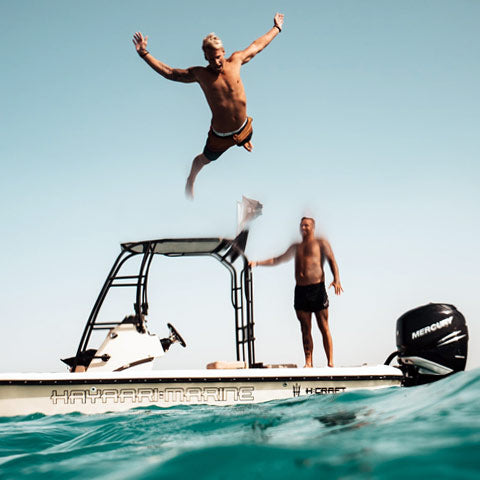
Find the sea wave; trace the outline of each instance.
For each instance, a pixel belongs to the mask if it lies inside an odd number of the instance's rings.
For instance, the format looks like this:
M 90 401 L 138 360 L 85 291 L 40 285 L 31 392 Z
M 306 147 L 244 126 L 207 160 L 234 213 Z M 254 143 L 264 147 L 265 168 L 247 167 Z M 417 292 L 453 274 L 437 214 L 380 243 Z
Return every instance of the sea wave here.
M 42 478 L 167 479 L 187 475 L 200 479 L 289 478 L 395 479 L 406 478 L 479 478 L 480 471 L 480 369 L 459 373 L 433 384 L 410 388 L 394 388 L 348 392 L 336 395 L 322 395 L 259 404 L 224 407 L 206 406 L 181 406 L 169 408 L 141 408 L 122 413 L 95 415 L 70 414 L 53 416 L 33 415 L 0 419 L 0 477 L 4 479 Z

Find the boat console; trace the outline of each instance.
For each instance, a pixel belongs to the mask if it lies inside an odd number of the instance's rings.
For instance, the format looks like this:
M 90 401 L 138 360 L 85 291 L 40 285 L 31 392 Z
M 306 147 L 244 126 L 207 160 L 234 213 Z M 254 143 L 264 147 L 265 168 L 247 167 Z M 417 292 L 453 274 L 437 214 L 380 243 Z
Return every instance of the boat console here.
M 169 337 L 161 339 L 148 331 L 146 318 L 148 313 L 147 291 L 150 268 L 154 258 L 161 257 L 209 256 L 219 261 L 230 272 L 231 298 L 234 314 L 234 324 L 236 343 L 236 360 L 251 368 L 255 366 L 252 284 L 252 274 L 243 250 L 248 236 L 248 231 L 244 230 L 233 240 L 221 238 L 162 239 L 122 244 L 120 253 L 109 274 L 87 321 L 76 356 L 61 360 L 68 365 L 72 372 L 99 371 L 147 370 L 152 368 L 153 360 L 164 355 L 174 342 L 186 347 L 184 340 L 171 324 L 167 325 L 170 331 Z M 126 317 L 120 322 L 112 321 L 104 322 L 99 321 L 99 313 L 107 296 L 115 287 L 130 288 L 134 290 L 134 314 Z M 107 334 L 102 344 L 96 349 L 91 347 L 92 332 L 106 329 Z M 126 275 L 124 272 L 133 259 L 140 260 L 138 273 Z M 241 271 L 235 263 L 240 263 Z

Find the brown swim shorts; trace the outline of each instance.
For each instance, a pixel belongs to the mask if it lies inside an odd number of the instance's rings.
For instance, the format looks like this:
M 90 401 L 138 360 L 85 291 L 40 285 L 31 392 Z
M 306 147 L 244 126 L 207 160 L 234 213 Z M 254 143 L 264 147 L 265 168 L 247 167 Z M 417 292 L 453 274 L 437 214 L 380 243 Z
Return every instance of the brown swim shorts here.
M 204 155 L 211 161 L 218 159 L 226 150 L 235 145 L 242 146 L 252 138 L 253 131 L 252 124 L 253 120 L 251 117 L 247 117 L 247 121 L 241 130 L 231 135 L 225 136 L 220 136 L 215 133 L 211 127 L 210 129 L 203 152 Z

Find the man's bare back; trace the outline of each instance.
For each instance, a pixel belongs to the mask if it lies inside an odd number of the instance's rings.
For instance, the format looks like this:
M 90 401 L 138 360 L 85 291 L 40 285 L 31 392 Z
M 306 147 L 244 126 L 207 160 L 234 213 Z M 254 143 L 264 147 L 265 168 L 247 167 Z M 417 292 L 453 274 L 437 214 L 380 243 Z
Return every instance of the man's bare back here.
M 149 66 L 165 78 L 174 81 L 185 83 L 199 83 L 204 93 L 212 113 L 211 128 L 203 153 L 194 157 L 185 190 L 187 196 L 193 199 L 193 188 L 196 177 L 202 168 L 210 162 L 215 160 L 233 145 L 243 146 L 247 151 L 251 151 L 253 147 L 250 141 L 252 134 L 251 118 L 247 117 L 246 100 L 245 90 L 240 75 L 240 68 L 260 52 L 282 31 L 284 15 L 277 13 L 274 18 L 274 26 L 245 49 L 233 53 L 227 60 L 221 39 L 212 34 L 206 37 L 202 46 L 208 67 L 192 67 L 185 69 L 179 69 L 171 67 L 152 56 L 147 49 L 148 36 L 144 37 L 139 31 L 134 34 L 133 41 L 138 54 L 146 61 Z

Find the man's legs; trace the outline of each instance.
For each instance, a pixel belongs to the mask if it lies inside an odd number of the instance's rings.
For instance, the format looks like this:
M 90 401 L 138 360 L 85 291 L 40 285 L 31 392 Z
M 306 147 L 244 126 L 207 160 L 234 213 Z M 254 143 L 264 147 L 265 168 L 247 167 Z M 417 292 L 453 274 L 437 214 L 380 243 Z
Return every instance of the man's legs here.
M 206 165 L 211 162 L 203 153 L 198 155 L 194 159 L 192 163 L 191 170 L 186 182 L 185 193 L 188 198 L 193 198 L 194 194 L 194 183 L 197 176 L 201 169 Z
M 311 331 L 311 317 L 312 313 L 300 310 L 296 310 L 296 314 L 301 326 L 302 338 L 305 357 L 305 364 L 304 368 L 312 368 L 313 366 L 312 358 L 313 350 L 313 341 Z
M 326 354 L 329 367 L 333 367 L 333 345 L 328 323 L 328 309 L 325 309 L 315 312 L 316 317 L 318 326 L 321 332 L 323 339 L 323 343 L 324 349 Z

